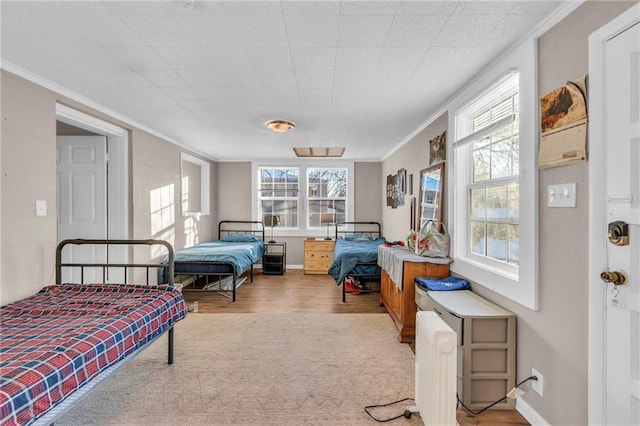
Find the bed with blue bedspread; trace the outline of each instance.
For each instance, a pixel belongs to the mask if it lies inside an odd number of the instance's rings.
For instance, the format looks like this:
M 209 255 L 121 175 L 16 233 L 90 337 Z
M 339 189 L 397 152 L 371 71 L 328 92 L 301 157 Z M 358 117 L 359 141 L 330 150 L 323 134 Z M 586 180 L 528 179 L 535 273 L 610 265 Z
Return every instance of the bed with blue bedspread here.
M 328 272 L 334 279 L 338 285 L 342 285 L 342 301 L 346 302 L 345 279 L 348 276 L 370 281 L 380 281 L 380 268 L 377 263 L 378 246 L 385 242 L 385 238 L 381 236 L 381 225 L 377 222 L 345 222 L 336 226 L 336 242 L 334 252 L 334 258 Z
M 183 291 L 199 291 L 232 292 L 232 300 L 236 301 L 236 291 L 248 274 L 252 283 L 253 279 L 253 265 L 262 259 L 264 251 L 264 226 L 262 222 L 256 221 L 221 221 L 218 226 L 218 240 L 202 243 L 192 247 L 176 250 L 175 255 L 175 276 L 190 276 L 191 278 L 183 288 Z

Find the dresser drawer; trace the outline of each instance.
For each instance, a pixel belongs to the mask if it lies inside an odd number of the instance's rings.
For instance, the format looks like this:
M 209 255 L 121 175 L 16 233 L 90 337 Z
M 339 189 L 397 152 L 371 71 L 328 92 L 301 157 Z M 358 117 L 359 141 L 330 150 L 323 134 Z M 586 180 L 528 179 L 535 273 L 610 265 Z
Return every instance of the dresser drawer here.
M 333 253 L 335 241 L 329 241 L 315 240 L 313 241 L 305 241 L 305 251 L 310 250 L 320 252 L 324 251 Z
M 332 261 L 333 259 L 333 252 L 319 251 L 306 251 L 305 254 L 305 261 L 318 261 L 322 260 L 327 261 Z
M 305 261 L 305 263 L 304 267 L 305 271 L 324 271 L 324 273 L 327 273 L 329 268 L 331 264 L 331 262 L 324 261 L 320 260 L 311 260 L 309 261 Z

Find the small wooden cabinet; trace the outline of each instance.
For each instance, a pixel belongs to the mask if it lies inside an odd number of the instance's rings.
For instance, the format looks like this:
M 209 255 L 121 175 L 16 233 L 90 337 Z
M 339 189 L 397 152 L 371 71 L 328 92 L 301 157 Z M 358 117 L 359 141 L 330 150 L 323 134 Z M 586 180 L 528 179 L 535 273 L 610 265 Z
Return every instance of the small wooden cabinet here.
M 334 240 L 305 239 L 304 244 L 304 274 L 327 274 L 329 268 L 333 261 L 335 242 Z
M 449 276 L 449 263 L 429 263 L 426 258 L 411 254 L 407 249 L 389 248 L 381 246 L 379 250 L 379 264 L 382 258 L 380 301 L 385 307 L 395 323 L 399 331 L 398 340 L 403 343 L 411 343 L 415 336 L 416 307 L 415 298 L 415 287 L 414 282 L 416 277 L 443 278 Z M 392 265 L 401 265 L 401 283 L 396 284 L 385 268 L 392 269 Z M 385 266 L 386 261 L 391 262 Z

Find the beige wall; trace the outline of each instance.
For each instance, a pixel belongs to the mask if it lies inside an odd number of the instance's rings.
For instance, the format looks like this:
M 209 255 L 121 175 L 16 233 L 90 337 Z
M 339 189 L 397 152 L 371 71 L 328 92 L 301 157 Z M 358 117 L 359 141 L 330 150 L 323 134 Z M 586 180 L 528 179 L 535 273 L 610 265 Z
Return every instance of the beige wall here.
M 354 221 L 369 221 L 382 222 L 382 207 L 384 200 L 384 189 L 379 186 L 382 174 L 382 162 L 361 162 L 354 165 L 355 194 L 354 207 Z M 385 234 L 384 228 L 382 233 Z
M 135 238 L 148 238 L 157 236 L 151 229 L 150 197 L 153 190 L 164 185 L 174 185 L 173 222 L 162 231 L 170 235 L 175 248 L 183 248 L 189 235 L 197 234 L 198 238 L 206 240 L 211 238 L 215 216 L 203 216 L 193 223 L 191 218 L 183 218 L 179 209 L 180 161 L 181 148 L 141 130 L 121 122 L 3 70 L 1 75 L 2 133 L 1 157 L 2 165 L 1 204 L 1 247 L 0 303 L 4 304 L 32 294 L 47 284 L 53 283 L 55 276 L 55 250 L 57 241 L 56 188 L 56 102 L 60 101 L 71 107 L 130 130 L 129 155 L 130 191 L 130 237 Z M 48 209 L 48 216 L 36 217 L 35 212 L 35 200 L 46 200 Z M 216 165 L 211 163 L 213 174 Z
M 134 129 L 132 133 L 131 153 L 132 157 L 131 178 L 133 206 L 132 217 L 133 229 L 131 234 L 132 238 L 160 238 L 168 241 L 177 249 L 192 245 L 212 239 L 215 225 L 215 215 L 209 215 L 197 217 L 191 216 L 183 217 L 181 212 L 180 197 L 181 190 L 180 173 L 180 152 L 187 152 L 174 144 L 165 141 L 140 130 Z M 169 206 L 174 215 L 167 226 L 162 227 L 155 225 L 151 215 L 158 213 L 151 210 L 152 198 L 155 204 L 160 200 L 159 192 L 168 189 L 173 191 L 173 204 Z M 211 175 L 214 175 L 215 164 L 211 163 Z M 210 194 L 211 200 L 216 192 L 212 189 Z
M 51 94 L 37 86 L 3 72 L 1 79 L 2 124 L 2 199 L 0 204 L 2 225 L 2 249 L 0 287 L 0 302 L 4 304 L 34 293 L 54 280 L 56 236 L 56 154 L 55 137 L 56 133 L 55 102 Z M 47 202 L 48 216 L 39 217 L 35 215 L 35 200 L 43 200 Z
M 404 241 L 413 225 L 416 221 L 414 213 L 413 223 L 411 217 L 410 201 L 412 197 L 416 199 L 416 206 L 418 202 L 418 190 L 420 170 L 429 167 L 429 141 L 447 130 L 447 114 L 445 113 L 435 120 L 385 160 L 382 167 L 382 174 L 380 182 L 380 190 L 383 197 L 381 201 L 383 208 L 383 225 L 386 238 L 391 241 Z M 408 195 L 408 187 L 404 206 L 399 206 L 395 209 L 386 206 L 386 197 L 384 197 L 384 189 L 387 175 L 396 173 L 400 168 L 406 168 L 408 186 L 409 175 L 413 174 L 413 196 Z
M 529 390 L 523 398 L 544 420 L 557 425 L 587 425 L 587 329 L 588 308 L 587 304 L 588 220 L 588 162 L 577 165 L 539 170 L 539 311 L 534 312 L 483 287 L 474 284 L 474 291 L 514 312 L 518 317 L 517 378 L 522 379 L 528 377 L 533 367 L 544 376 L 544 398 Z M 573 79 L 588 74 L 588 35 L 634 4 L 633 2 L 588 2 L 582 5 L 539 39 L 539 95 L 543 95 Z M 425 165 L 428 160 L 426 141 L 446 128 L 446 117 L 442 116 L 386 160 L 383 165 L 383 177 L 403 167 L 413 171 L 415 180 L 416 158 L 421 158 Z M 573 209 L 549 209 L 546 204 L 547 185 L 577 182 L 577 207 Z M 408 212 L 406 207 L 393 210 L 385 206 L 383 215 L 388 238 L 402 239 L 408 231 Z

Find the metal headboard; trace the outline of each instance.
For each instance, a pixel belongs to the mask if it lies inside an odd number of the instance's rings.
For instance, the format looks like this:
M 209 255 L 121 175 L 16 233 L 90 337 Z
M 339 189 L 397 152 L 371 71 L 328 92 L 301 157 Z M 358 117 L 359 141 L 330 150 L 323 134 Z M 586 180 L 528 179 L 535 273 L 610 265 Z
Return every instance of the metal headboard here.
M 57 247 L 56 252 L 56 284 L 62 284 L 62 268 L 80 268 L 81 274 L 81 284 L 84 280 L 84 268 L 102 268 L 102 282 L 106 283 L 107 268 L 124 268 L 124 277 L 127 277 L 128 270 L 132 268 L 146 268 L 146 281 L 149 285 L 149 269 L 153 268 L 157 270 L 164 268 L 167 284 L 174 285 L 174 251 L 172 245 L 166 241 L 154 239 L 140 240 L 114 240 L 92 239 L 68 239 L 60 242 Z M 166 248 L 168 257 L 167 263 L 160 264 L 156 263 L 111 263 L 108 261 L 103 263 L 97 262 L 92 263 L 74 262 L 75 263 L 62 262 L 62 254 L 63 248 L 68 245 L 102 245 L 107 246 L 107 254 L 109 245 L 147 245 L 151 246 L 156 245 L 161 245 Z
M 261 236 L 261 240 L 264 241 L 265 237 L 264 223 L 260 221 L 240 221 L 224 220 L 219 222 L 218 227 L 218 238 L 222 237 L 224 232 L 225 235 L 232 233 L 236 233 L 257 235 Z M 228 228 L 225 226 L 230 224 L 233 224 L 233 229 L 230 227 Z M 241 226 L 244 224 L 246 226 Z
M 353 233 L 360 233 L 377 234 L 378 238 L 382 236 L 381 229 L 381 224 L 378 222 L 364 222 L 357 221 L 353 222 L 343 222 L 336 224 L 335 229 L 335 238 L 338 239 L 341 234 L 344 236 L 344 234 Z M 339 230 L 339 228 L 347 225 L 355 225 L 352 229 L 343 230 Z

